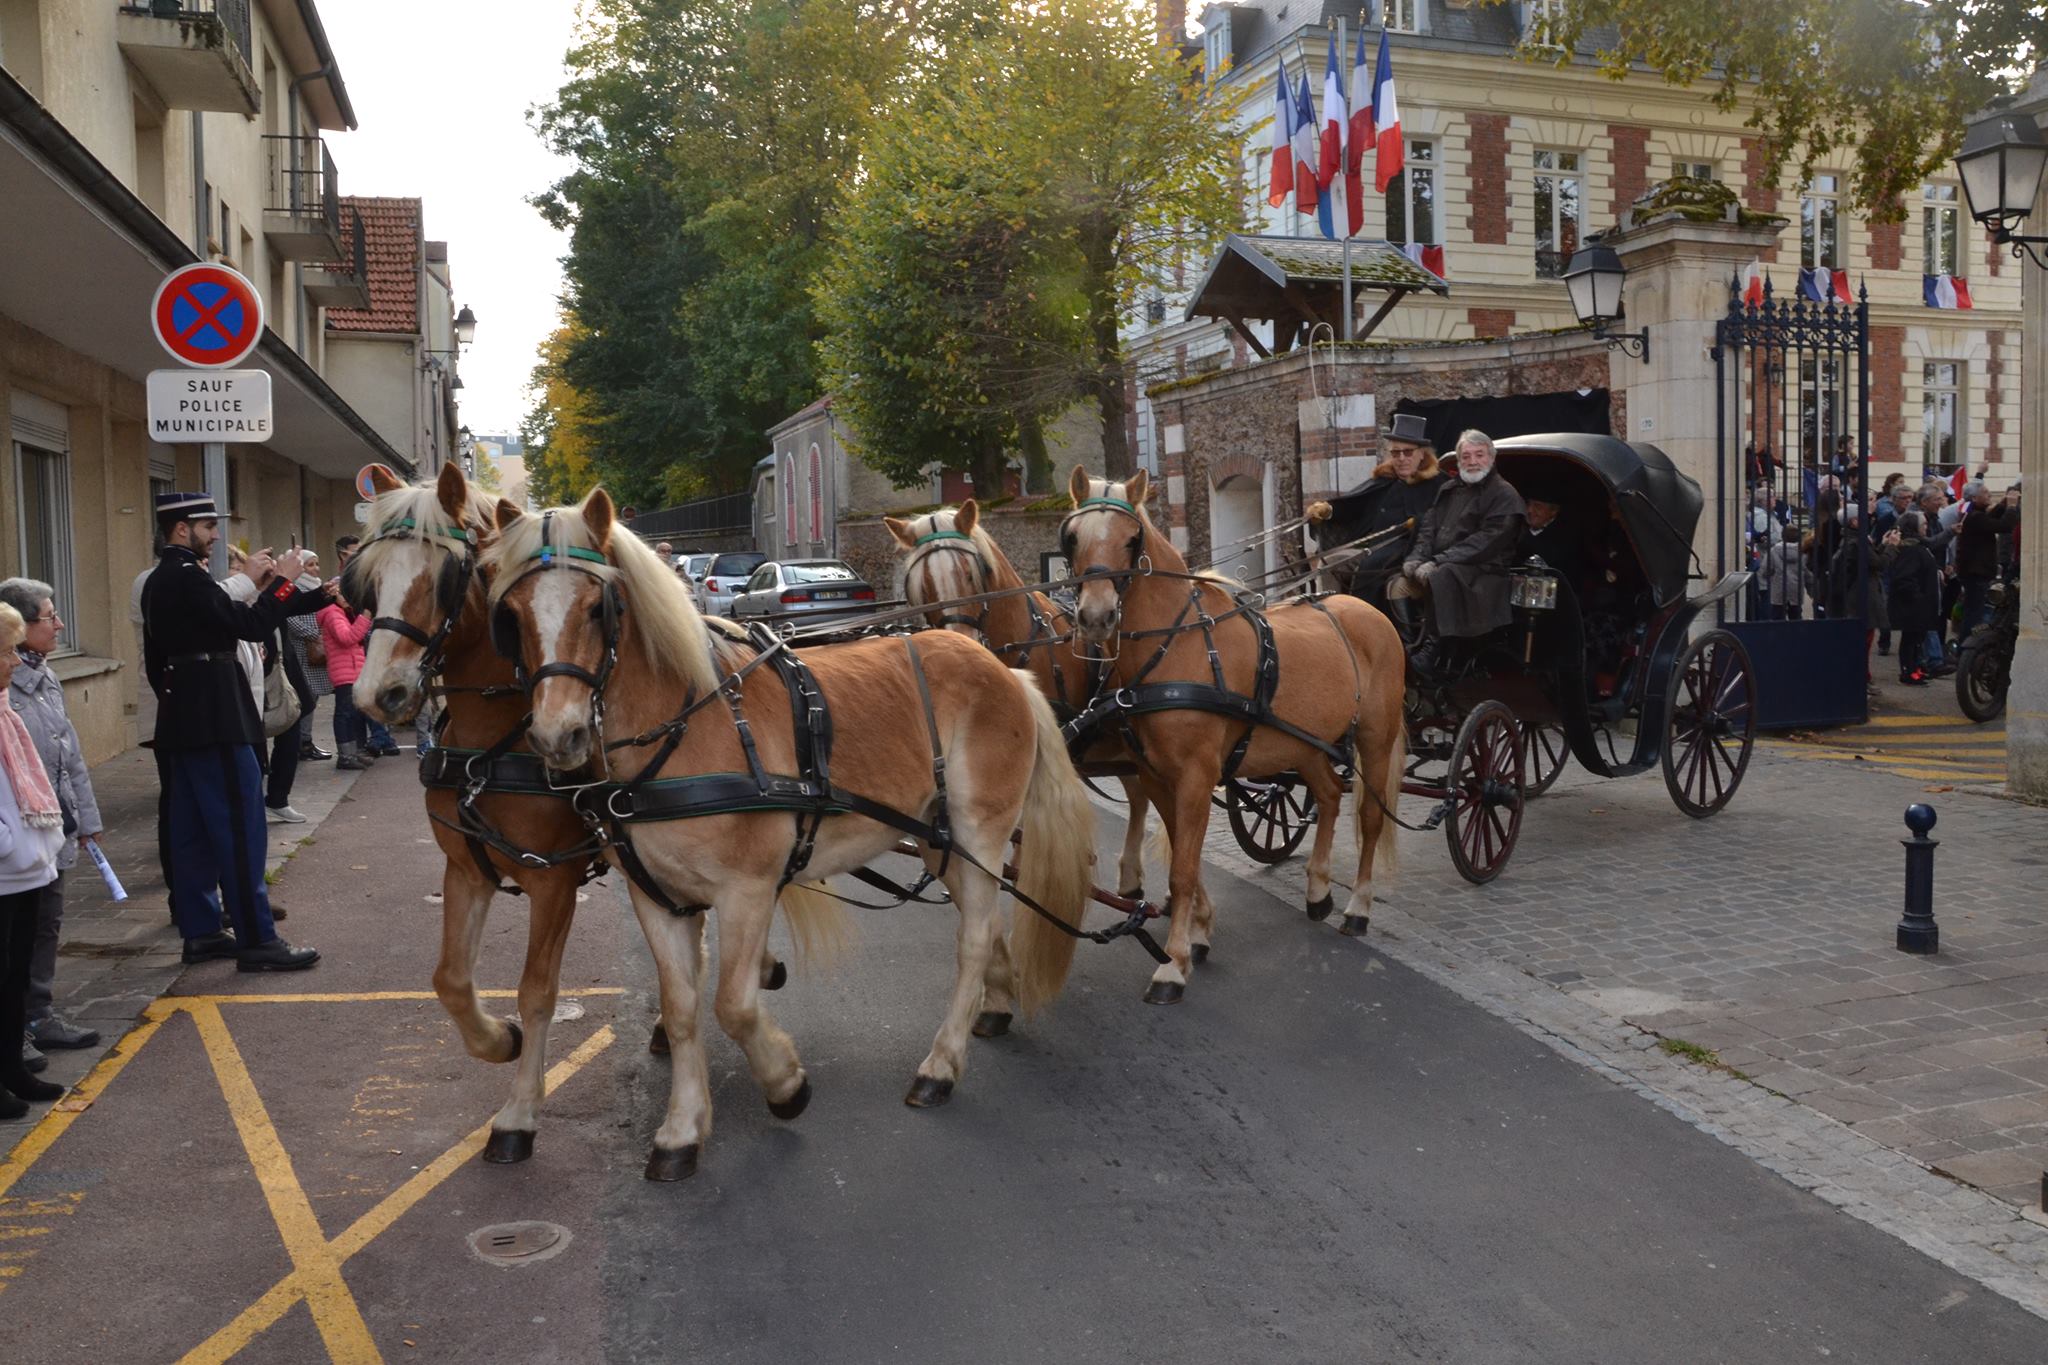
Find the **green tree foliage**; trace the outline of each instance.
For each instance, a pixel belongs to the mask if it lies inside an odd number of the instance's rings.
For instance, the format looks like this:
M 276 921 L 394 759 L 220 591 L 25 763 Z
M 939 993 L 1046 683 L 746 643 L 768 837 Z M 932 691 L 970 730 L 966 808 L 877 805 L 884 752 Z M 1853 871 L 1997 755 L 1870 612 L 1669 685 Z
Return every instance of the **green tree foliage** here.
M 1077 400 L 1092 403 L 1100 417 L 1106 465 L 1114 476 L 1129 472 L 1120 325 L 1144 293 L 1205 254 L 1222 233 L 1238 225 L 1244 194 L 1236 114 L 1243 95 L 1203 85 L 1196 65 L 1160 40 L 1150 6 L 1083 0 L 1018 0 L 992 12 L 987 30 L 956 45 L 919 96 L 873 131 L 863 181 L 847 206 L 843 235 L 818 288 L 826 377 L 863 442 L 862 456 L 906 483 L 930 460 L 989 468 L 992 450 L 1011 443 L 1041 451 L 1043 422 Z
M 580 338 L 578 325 L 570 321 L 556 330 L 545 343 L 531 379 L 535 402 L 519 432 L 526 454 L 529 496 L 545 506 L 578 502 L 601 478 L 593 458 L 591 422 L 588 401 L 566 378 L 561 363 Z
M 808 293 L 842 188 L 853 181 L 865 132 L 915 68 L 939 51 L 929 36 L 955 20 L 957 0 L 911 8 L 858 0 L 590 0 L 564 86 L 534 117 L 538 131 L 576 168 L 535 202 L 546 218 L 572 232 L 565 303 L 579 327 L 559 361 L 560 376 L 587 401 L 591 460 L 618 496 L 648 505 L 743 486 L 768 426 L 816 396 L 815 325 Z
M 1566 55 L 1591 42 L 1607 75 L 1620 80 L 1638 63 L 1680 86 L 1711 81 L 1715 103 L 1728 110 L 1753 100 L 1749 124 L 1762 136 L 1769 184 L 1776 185 L 1789 167 L 1803 180 L 1817 163 L 1844 149 L 1855 149 L 1853 195 L 1873 215 L 1896 222 L 1926 177 L 1953 156 L 1969 116 L 2014 89 L 2048 41 L 2048 10 L 2035 0 L 1748 0 L 1705 5 L 1696 0 L 1569 0 L 1544 36 Z

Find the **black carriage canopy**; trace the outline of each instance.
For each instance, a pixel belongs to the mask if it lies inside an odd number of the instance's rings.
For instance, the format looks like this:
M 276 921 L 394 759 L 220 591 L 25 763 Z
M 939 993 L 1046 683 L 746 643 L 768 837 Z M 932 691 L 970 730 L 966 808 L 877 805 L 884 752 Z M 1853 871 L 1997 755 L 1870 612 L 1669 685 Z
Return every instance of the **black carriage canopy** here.
M 1610 436 L 1565 433 L 1509 437 L 1496 441 L 1500 471 L 1525 497 L 1536 496 L 1570 507 L 1586 505 L 1585 475 L 1605 489 L 1633 548 L 1657 607 L 1686 597 L 1693 562 L 1692 540 L 1704 502 L 1699 483 L 1675 467 L 1665 452 L 1653 445 L 1628 443 Z

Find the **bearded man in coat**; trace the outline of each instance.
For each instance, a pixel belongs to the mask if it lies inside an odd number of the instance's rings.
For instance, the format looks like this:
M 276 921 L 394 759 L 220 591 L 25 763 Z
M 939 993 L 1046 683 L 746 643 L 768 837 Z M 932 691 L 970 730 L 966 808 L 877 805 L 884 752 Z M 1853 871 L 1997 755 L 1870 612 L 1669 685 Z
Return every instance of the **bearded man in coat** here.
M 1405 595 L 1425 597 L 1428 605 L 1424 640 L 1410 660 L 1418 672 L 1433 670 L 1439 640 L 1480 637 L 1513 621 L 1508 573 L 1527 519 L 1523 497 L 1495 471 L 1496 454 L 1493 441 L 1483 432 L 1469 429 L 1460 436 L 1457 449 L 1457 480 L 1448 482 L 1425 516 L 1403 567 Z

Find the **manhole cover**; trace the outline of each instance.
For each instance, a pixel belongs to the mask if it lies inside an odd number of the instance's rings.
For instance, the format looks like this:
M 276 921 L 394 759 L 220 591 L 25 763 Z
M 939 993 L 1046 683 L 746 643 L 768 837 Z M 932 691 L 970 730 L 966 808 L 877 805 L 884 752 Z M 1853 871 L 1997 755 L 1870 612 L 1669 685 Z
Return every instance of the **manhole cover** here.
M 506 1266 L 528 1264 L 549 1259 L 561 1252 L 570 1243 L 571 1235 L 563 1226 L 543 1221 L 523 1221 L 483 1227 L 470 1234 L 468 1240 L 472 1250 L 489 1263 Z
M 558 1002 L 553 1014 L 553 1022 L 558 1023 L 569 1022 L 583 1018 L 585 1014 L 585 1007 L 580 1001 L 573 999 L 566 999 Z

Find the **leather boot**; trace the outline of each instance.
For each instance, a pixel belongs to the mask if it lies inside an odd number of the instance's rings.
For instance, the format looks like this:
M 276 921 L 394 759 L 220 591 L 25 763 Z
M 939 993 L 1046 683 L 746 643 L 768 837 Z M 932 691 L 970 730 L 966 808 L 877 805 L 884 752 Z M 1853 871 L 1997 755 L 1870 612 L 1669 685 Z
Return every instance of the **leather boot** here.
M 360 755 L 358 745 L 352 742 L 344 742 L 339 745 L 340 753 L 334 764 L 336 771 L 361 771 L 367 766 Z

